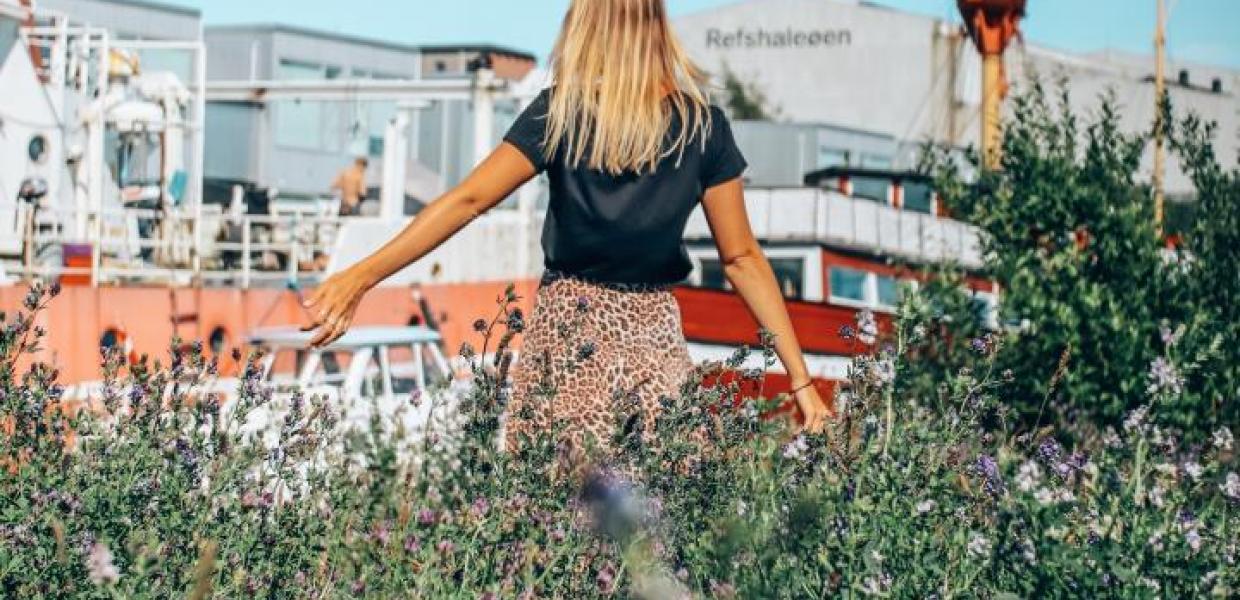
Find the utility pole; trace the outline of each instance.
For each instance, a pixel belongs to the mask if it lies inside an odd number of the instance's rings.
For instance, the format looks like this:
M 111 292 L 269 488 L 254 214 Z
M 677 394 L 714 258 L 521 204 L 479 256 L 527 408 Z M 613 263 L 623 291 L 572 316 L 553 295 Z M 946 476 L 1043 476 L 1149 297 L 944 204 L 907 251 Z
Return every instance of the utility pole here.
M 1000 161 L 1000 122 L 1002 101 L 1007 91 L 1007 83 L 1004 76 L 1003 55 L 1011 39 L 1019 34 L 1018 22 L 1025 14 L 1026 0 L 956 0 L 967 30 L 983 59 L 983 69 L 981 119 L 981 146 L 983 165 L 990 170 L 998 168 Z
M 1165 127 L 1163 110 L 1166 92 L 1165 77 L 1165 23 L 1166 19 L 1165 0 L 1155 0 L 1157 7 L 1156 31 L 1154 36 L 1155 56 L 1155 122 L 1153 167 L 1152 182 L 1154 199 L 1155 224 L 1158 235 L 1162 238 L 1164 221 L 1164 131 Z

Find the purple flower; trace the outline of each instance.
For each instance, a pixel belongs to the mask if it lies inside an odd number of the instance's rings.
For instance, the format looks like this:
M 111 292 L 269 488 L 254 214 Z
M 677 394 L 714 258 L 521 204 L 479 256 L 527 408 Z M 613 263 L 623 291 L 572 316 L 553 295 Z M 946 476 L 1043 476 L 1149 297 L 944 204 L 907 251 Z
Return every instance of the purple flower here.
M 973 350 L 979 354 L 986 353 L 989 349 L 989 344 L 985 338 L 979 337 L 971 340 L 970 345 Z
M 993 496 L 998 496 L 1002 494 L 1004 490 L 1004 486 L 999 467 L 995 459 L 987 455 L 982 455 L 977 458 L 974 468 L 977 473 L 983 478 L 985 491 Z
M 596 583 L 600 592 L 607 594 L 612 593 L 616 574 L 615 569 L 609 562 L 601 567 L 596 577 Z
M 404 550 L 409 553 L 415 553 L 421 550 L 421 545 L 420 541 L 416 536 L 408 535 L 405 539 L 403 545 Z
M 1037 456 L 1043 461 L 1047 463 L 1057 462 L 1062 453 L 1062 448 L 1055 439 L 1048 438 L 1039 445 L 1037 451 Z
M 364 593 L 366 589 L 366 585 L 364 580 L 359 578 L 351 584 L 351 593 L 355 595 L 360 595 Z
M 381 546 L 386 546 L 390 538 L 390 534 L 389 523 L 385 522 L 381 522 L 376 524 L 372 532 L 371 537 L 375 541 Z
M 455 546 L 453 542 L 447 539 L 443 539 L 436 544 L 436 550 L 441 554 L 449 554 L 453 552 L 455 548 Z
M 419 524 L 424 525 L 433 525 L 437 520 L 436 512 L 432 509 L 424 508 L 419 511 L 417 518 Z
M 489 503 L 486 498 L 480 496 L 471 504 L 470 511 L 471 515 L 477 518 L 483 517 L 489 509 Z

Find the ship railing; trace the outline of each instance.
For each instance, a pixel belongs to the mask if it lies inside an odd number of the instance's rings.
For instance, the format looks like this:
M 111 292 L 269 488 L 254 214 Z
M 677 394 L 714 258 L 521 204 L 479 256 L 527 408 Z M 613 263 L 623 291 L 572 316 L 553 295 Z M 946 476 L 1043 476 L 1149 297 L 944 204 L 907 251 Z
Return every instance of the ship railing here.
M 243 288 L 272 286 L 291 282 L 310 283 L 322 277 L 344 217 L 320 216 L 299 212 L 271 215 L 226 214 L 214 205 L 204 207 L 200 215 L 186 209 L 164 210 L 132 207 L 79 211 L 72 208 L 38 207 L 26 202 L 0 204 L 0 236 L 7 240 L 0 247 L 0 259 L 10 277 L 52 279 L 70 276 L 93 284 L 229 285 Z M 86 240 L 71 234 L 82 211 L 90 233 Z
M 969 269 L 983 265 L 978 230 L 971 225 L 957 220 L 900 208 L 865 198 L 848 196 L 832 190 L 809 188 L 750 188 L 745 191 L 745 204 L 755 236 L 764 241 L 823 243 L 864 252 L 902 258 L 921 263 L 954 262 Z M 690 239 L 707 239 L 712 234 L 700 207 L 690 216 L 685 236 Z

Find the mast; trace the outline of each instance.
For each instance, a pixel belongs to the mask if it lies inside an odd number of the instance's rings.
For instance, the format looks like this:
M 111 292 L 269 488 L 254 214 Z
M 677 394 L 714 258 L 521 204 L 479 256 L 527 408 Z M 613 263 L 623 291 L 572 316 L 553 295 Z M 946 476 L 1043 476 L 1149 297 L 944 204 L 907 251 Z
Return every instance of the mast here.
M 1155 118 L 1152 184 L 1154 197 L 1155 226 L 1160 239 L 1163 233 L 1164 211 L 1164 130 L 1165 126 L 1163 110 L 1166 91 L 1165 80 L 1165 23 L 1166 19 L 1165 0 L 1156 0 L 1157 12 L 1156 30 L 1154 38 L 1155 56 Z
M 998 168 L 1000 156 L 1000 121 L 1002 100 L 1006 96 L 1007 86 L 1004 76 L 1003 55 L 1010 40 L 1019 33 L 1018 20 L 1024 16 L 1026 0 L 956 0 L 969 34 L 983 59 L 981 146 L 984 166 L 990 169 Z

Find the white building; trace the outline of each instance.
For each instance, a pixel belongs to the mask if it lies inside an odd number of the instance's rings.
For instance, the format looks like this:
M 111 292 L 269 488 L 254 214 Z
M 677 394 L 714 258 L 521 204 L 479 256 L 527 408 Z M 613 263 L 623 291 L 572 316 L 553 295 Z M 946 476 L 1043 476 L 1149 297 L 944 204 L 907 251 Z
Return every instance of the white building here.
M 779 121 L 866 131 L 892 139 L 891 168 L 907 168 L 915 157 L 917 144 L 927 140 L 961 146 L 978 140 L 980 98 L 980 59 L 959 24 L 853 0 L 748 0 L 683 16 L 674 23 L 684 43 L 701 66 L 717 74 L 727 69 L 765 93 Z M 1110 52 L 1078 55 L 1015 42 L 1005 57 L 1008 76 L 1016 92 L 1034 71 L 1051 80 L 1066 77 L 1074 110 L 1083 115 L 1096 108 L 1101 94 L 1113 90 L 1122 110 L 1123 124 L 1130 132 L 1150 127 L 1154 115 L 1153 64 L 1151 58 Z M 1168 65 L 1170 98 L 1177 113 L 1190 110 L 1219 123 L 1218 154 L 1223 164 L 1234 164 L 1240 142 L 1240 71 L 1173 62 Z M 761 163 L 776 154 L 783 163 L 800 158 L 802 172 L 845 162 L 853 166 L 879 166 L 883 161 L 880 151 L 868 159 L 825 133 L 809 132 L 819 138 L 816 149 L 806 150 L 804 130 L 778 144 L 747 139 L 744 124 L 737 130 L 743 147 Z M 1170 193 L 1190 191 L 1191 185 L 1171 160 L 1166 185 Z M 785 149 L 800 146 L 794 153 Z

